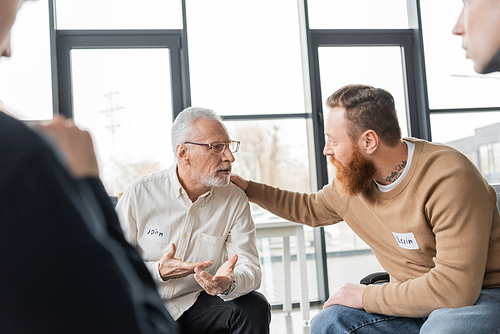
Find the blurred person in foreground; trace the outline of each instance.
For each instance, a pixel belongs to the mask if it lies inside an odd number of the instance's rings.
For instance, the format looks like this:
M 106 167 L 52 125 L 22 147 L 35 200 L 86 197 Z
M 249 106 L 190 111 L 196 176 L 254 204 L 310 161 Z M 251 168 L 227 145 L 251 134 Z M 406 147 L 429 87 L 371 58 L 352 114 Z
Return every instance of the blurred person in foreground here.
M 347 284 L 326 301 L 321 312 L 311 320 L 311 333 L 491 333 L 500 328 L 500 219 L 495 190 L 490 186 L 470 160 L 460 152 L 451 147 L 414 138 L 402 138 L 392 95 L 385 90 L 364 85 L 347 85 L 327 98 L 328 111 L 325 126 L 326 143 L 323 152 L 337 168 L 332 182 L 316 193 L 298 193 L 243 179 L 235 174 L 230 179 L 245 191 L 250 201 L 285 219 L 314 227 L 323 226 L 345 221 L 357 235 L 369 245 L 381 265 L 390 275 L 390 282 L 383 284 Z
M 53 121 L 40 124 L 33 129 L 0 111 L 0 269 L 0 333 L 180 333 L 177 326 L 164 307 L 153 281 L 136 250 L 125 241 L 112 205 L 98 177 L 98 168 L 91 137 L 87 132 L 79 130 L 71 121 L 56 116 Z M 0 55 L 10 57 L 10 31 L 23 0 L 0 0 Z
M 249 203 L 243 191 L 229 182 L 232 164 L 240 143 L 231 139 L 220 117 L 208 109 L 191 107 L 182 111 L 176 118 L 172 126 L 172 147 L 176 161 L 170 168 L 141 177 L 132 183 L 123 194 L 116 207 L 126 239 L 138 249 L 157 284 L 160 294 L 165 300 L 165 304 L 171 315 L 180 325 L 184 333 L 235 333 L 262 334 L 269 333 L 270 307 L 265 297 L 255 290 L 259 288 L 262 275 L 256 243 L 255 228 L 251 215 Z
M 474 68 L 476 72 L 484 74 L 496 71 L 500 71 L 500 0 L 463 0 L 463 7 L 452 33 L 463 38 L 462 46 L 466 51 L 466 57 L 472 59 L 474 63 Z

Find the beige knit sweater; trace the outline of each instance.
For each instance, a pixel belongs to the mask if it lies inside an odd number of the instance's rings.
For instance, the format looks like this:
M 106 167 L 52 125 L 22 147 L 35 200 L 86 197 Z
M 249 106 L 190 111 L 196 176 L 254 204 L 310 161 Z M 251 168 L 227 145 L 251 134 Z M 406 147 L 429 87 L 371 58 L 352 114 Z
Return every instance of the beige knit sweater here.
M 411 165 L 405 178 L 392 190 L 386 193 L 380 192 L 374 183 L 364 194 L 349 199 L 338 195 L 334 181 L 315 194 L 297 193 L 250 181 L 247 190 L 249 200 L 285 219 L 315 227 L 338 223 L 344 220 L 371 248 L 382 266 L 392 276 L 389 284 L 367 286 L 363 295 L 363 305 L 367 312 L 398 316 L 423 317 L 438 308 L 453 308 L 474 305 L 482 288 L 500 287 L 500 217 L 494 189 L 489 185 L 474 165 L 461 153 L 453 148 L 412 138 L 406 139 L 415 143 L 415 151 Z

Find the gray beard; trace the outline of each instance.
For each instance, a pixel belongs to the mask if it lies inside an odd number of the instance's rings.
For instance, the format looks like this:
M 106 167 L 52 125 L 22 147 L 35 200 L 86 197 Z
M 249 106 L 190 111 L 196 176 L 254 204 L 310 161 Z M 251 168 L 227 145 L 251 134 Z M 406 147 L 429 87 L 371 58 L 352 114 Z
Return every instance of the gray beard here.
M 229 185 L 230 181 L 230 177 L 229 175 L 222 177 L 217 177 L 217 172 L 212 175 L 206 178 L 198 174 L 197 178 L 204 186 L 211 187 L 224 187 Z
M 218 178 L 214 175 L 211 176 L 207 178 L 203 181 L 205 186 L 222 187 L 228 186 L 230 182 L 230 178 L 229 175 L 225 176 L 221 178 Z

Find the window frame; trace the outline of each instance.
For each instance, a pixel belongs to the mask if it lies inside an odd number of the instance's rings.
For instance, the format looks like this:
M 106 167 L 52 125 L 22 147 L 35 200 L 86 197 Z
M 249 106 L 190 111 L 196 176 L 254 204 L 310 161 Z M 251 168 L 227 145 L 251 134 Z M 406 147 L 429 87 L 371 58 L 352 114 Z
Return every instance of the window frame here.
M 72 79 L 71 75 L 70 52 L 73 49 L 117 49 L 140 48 L 169 48 L 171 56 L 170 62 L 171 74 L 172 99 L 174 114 L 176 115 L 184 108 L 186 96 L 183 90 L 183 84 L 181 66 L 181 55 L 180 48 L 181 30 L 118 30 L 114 31 L 104 30 L 64 30 L 62 31 L 57 31 L 57 56 L 58 90 L 57 105 L 54 109 L 59 111 L 59 113 L 69 118 L 73 118 Z

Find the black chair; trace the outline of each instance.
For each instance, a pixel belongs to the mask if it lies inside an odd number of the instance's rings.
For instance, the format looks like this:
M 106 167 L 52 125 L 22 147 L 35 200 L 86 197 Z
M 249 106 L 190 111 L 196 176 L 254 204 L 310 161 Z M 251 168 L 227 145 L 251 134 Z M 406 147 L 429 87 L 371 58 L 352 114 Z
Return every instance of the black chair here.
M 116 207 L 116 205 L 118 201 L 118 197 L 116 196 L 109 196 L 110 199 L 114 207 L 115 205 Z
M 388 273 L 386 272 L 375 272 L 364 277 L 360 280 L 360 284 L 368 285 L 370 284 L 381 283 L 385 283 L 390 281 L 390 277 Z M 500 207 L 500 183 L 494 183 L 496 184 L 491 184 L 495 190 L 497 195 L 497 206 Z
M 381 283 L 385 283 L 390 281 L 390 277 L 388 273 L 386 272 L 375 272 L 364 277 L 360 280 L 360 284 L 368 285 L 370 284 Z

